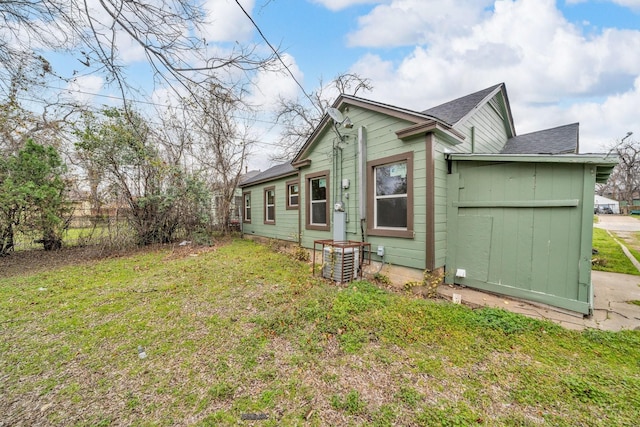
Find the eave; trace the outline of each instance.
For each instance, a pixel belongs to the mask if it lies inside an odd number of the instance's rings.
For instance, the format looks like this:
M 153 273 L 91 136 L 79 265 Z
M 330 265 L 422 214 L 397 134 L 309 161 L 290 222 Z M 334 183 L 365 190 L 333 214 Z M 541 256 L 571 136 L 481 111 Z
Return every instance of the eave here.
M 454 146 L 463 142 L 465 138 L 463 134 L 450 127 L 445 125 L 440 122 L 434 120 L 431 120 L 416 124 L 400 130 L 395 133 L 400 140 L 405 140 L 415 136 L 431 133 L 435 133 L 441 136 Z
M 560 154 L 556 155 L 542 154 L 480 154 L 458 153 L 449 153 L 445 155 L 447 160 L 458 161 L 475 161 L 498 162 L 546 163 L 582 164 L 589 165 L 593 165 L 597 183 L 605 183 L 613 169 L 618 163 L 618 156 L 593 154 Z
M 281 174 L 271 176 L 260 179 L 254 181 L 250 181 L 243 183 L 238 186 L 239 188 L 243 188 L 261 184 L 266 183 L 280 179 L 292 176 L 296 176 L 300 173 L 296 168 L 296 170 Z

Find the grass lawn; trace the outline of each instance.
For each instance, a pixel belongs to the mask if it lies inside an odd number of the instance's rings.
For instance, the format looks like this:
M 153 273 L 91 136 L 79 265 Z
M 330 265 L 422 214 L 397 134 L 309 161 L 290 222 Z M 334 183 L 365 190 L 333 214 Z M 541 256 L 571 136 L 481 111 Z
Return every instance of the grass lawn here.
M 110 227 L 104 226 L 77 228 L 71 228 L 64 231 L 62 237 L 64 247 L 81 246 L 92 244 L 112 243 L 121 241 L 129 243 L 132 233 L 129 227 L 123 224 L 117 224 Z M 15 236 L 15 250 L 20 251 L 24 250 L 43 249 L 43 244 L 34 242 L 42 237 L 41 233 L 22 233 L 18 232 Z
M 157 426 L 184 425 L 209 426 L 253 425 L 266 426 L 392 426 L 544 425 L 563 426 L 637 426 L 640 403 L 640 331 L 608 332 L 591 330 L 580 333 L 497 309 L 473 309 L 439 300 L 425 300 L 383 290 L 363 281 L 340 287 L 310 276 L 310 266 L 249 241 L 235 240 L 213 248 L 165 249 L 0 279 L 0 425 L 118 426 L 122 425 Z
M 598 254 L 592 256 L 595 261 L 592 266 L 593 270 L 604 271 L 636 275 L 640 275 L 640 273 L 627 257 L 617 242 L 608 234 L 606 230 L 594 227 L 593 230 L 593 247 L 598 250 Z M 640 256 L 639 252 L 629 247 L 632 254 L 639 259 L 636 255 Z

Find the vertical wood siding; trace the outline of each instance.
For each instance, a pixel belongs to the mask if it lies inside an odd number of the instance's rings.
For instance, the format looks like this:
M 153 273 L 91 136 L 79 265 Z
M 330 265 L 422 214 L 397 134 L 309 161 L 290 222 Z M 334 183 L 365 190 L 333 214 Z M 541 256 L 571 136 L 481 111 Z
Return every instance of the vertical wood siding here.
M 584 195 L 592 193 L 595 182 L 589 180 L 590 175 L 582 164 L 530 163 L 456 162 L 456 171 L 451 180 L 450 226 L 455 227 L 451 232 L 447 261 L 448 269 L 454 273 L 458 267 L 466 269 L 466 278 L 455 278 L 457 283 L 534 300 L 585 313 L 590 309 L 590 265 L 586 265 L 590 258 L 591 230 L 591 205 L 586 206 Z M 591 203 L 591 196 L 586 202 Z

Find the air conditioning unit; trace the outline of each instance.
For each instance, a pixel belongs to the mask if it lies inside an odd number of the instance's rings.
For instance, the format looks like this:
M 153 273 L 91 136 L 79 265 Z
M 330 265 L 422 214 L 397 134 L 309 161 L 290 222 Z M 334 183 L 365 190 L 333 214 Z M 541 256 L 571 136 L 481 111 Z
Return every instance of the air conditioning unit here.
M 359 249 L 352 247 L 344 247 L 326 246 L 323 252 L 323 264 L 322 273 L 323 277 L 341 283 L 351 282 L 358 274 L 359 262 Z

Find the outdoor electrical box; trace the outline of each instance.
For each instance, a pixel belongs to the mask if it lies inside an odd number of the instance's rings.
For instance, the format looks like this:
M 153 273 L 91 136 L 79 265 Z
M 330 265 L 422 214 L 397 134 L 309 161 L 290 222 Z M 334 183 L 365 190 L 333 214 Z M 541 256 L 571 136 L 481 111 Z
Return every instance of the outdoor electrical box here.
M 378 246 L 377 249 L 377 255 L 381 257 L 385 256 L 384 255 L 384 246 Z

